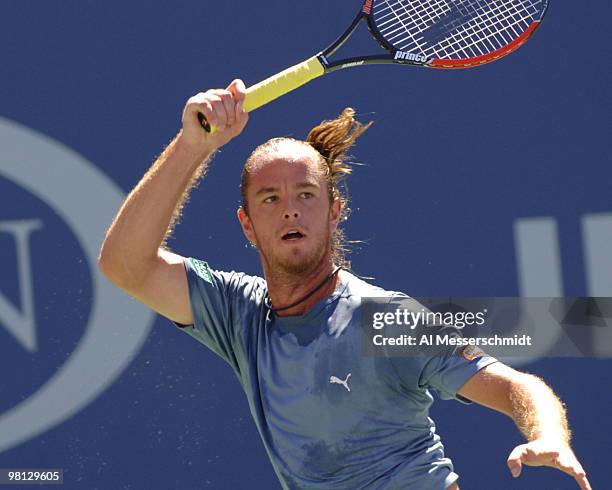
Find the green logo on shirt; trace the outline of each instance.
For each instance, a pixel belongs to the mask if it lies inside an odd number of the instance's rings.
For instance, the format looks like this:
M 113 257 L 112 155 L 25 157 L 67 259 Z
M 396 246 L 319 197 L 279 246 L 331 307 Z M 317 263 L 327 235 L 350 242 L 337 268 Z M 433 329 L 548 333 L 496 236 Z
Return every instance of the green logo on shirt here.
M 208 282 L 212 285 L 212 275 L 209 266 L 207 262 L 192 258 L 190 258 L 190 262 L 194 270 L 199 277 Z

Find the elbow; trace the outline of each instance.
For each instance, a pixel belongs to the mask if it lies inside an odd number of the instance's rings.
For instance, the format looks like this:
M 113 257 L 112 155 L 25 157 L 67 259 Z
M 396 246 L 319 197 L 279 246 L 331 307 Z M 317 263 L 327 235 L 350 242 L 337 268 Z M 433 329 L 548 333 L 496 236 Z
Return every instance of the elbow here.
M 106 278 L 111 279 L 113 270 L 109 260 L 108 256 L 101 251 L 98 257 L 97 263 L 98 269 Z
M 147 274 L 154 265 L 153 261 L 135 260 L 131 260 L 123 254 L 121 250 L 110 247 L 105 243 L 102 247 L 99 254 L 97 263 L 99 271 L 112 283 L 119 288 L 132 295 L 138 292 L 143 286 L 147 278 Z
M 120 281 L 120 275 L 118 271 L 114 261 L 111 255 L 103 245 L 98 257 L 97 263 L 99 271 L 110 281 L 116 285 Z
M 118 287 L 125 290 L 129 289 L 129 283 L 127 279 L 127 275 L 123 267 L 122 268 L 116 255 L 110 251 L 106 244 L 103 244 L 97 260 L 98 269 L 106 279 Z

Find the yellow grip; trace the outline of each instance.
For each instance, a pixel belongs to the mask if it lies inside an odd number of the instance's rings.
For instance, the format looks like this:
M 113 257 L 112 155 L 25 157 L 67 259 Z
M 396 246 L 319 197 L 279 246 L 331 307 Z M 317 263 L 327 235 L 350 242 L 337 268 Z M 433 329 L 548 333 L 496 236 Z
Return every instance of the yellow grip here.
M 291 67 L 252 86 L 247 89 L 244 107 L 247 112 L 252 111 L 320 76 L 324 73 L 324 69 L 321 63 L 315 55 L 311 58 Z
M 244 108 L 248 113 L 297 88 L 315 78 L 321 76 L 324 72 L 323 66 L 315 55 L 307 60 L 291 67 L 256 84 L 250 87 L 246 91 L 246 96 L 244 104 Z M 208 123 L 205 117 L 202 113 L 198 113 L 198 118 L 202 126 L 208 133 L 213 134 L 216 132 L 216 127 Z

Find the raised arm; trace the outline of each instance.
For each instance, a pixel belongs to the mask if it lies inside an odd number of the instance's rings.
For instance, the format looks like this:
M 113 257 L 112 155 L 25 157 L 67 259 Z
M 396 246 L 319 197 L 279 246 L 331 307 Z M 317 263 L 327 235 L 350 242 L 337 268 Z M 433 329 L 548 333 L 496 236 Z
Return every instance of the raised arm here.
M 514 420 L 528 442 L 513 449 L 506 462 L 513 476 L 519 477 L 523 464 L 531 466 L 548 466 L 559 469 L 572 476 L 582 490 L 591 490 L 586 474 L 570 446 L 570 434 L 564 406 L 552 390 L 538 377 L 517 371 L 501 363 L 494 363 L 484 368 L 475 375 L 459 390 L 459 394 L 468 399 L 506 414 Z
M 217 89 L 198 94 L 188 100 L 182 115 L 182 129 L 129 195 L 108 230 L 99 256 L 99 268 L 109 280 L 159 313 L 179 323 L 188 324 L 193 323 L 188 293 L 187 281 L 181 257 L 163 248 L 165 238 L 171 230 L 192 187 L 204 173 L 214 151 L 241 133 L 249 118 L 242 106 L 245 93 L 244 84 L 239 80 L 234 80 L 227 89 Z M 212 136 L 203 130 L 198 120 L 197 112 L 202 112 L 210 123 L 217 127 L 217 132 Z

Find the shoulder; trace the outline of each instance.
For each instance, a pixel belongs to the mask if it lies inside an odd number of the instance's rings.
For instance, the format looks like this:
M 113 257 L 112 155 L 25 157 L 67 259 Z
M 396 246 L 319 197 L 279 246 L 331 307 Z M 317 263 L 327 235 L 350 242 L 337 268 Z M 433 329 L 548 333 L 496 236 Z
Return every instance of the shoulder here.
M 218 294 L 232 297 L 235 299 L 249 302 L 262 303 L 267 294 L 267 283 L 263 278 L 243 272 L 231 270 L 229 271 L 220 270 L 213 267 L 206 261 L 191 257 L 184 259 L 185 268 L 191 285 L 202 291 L 212 291 L 216 290 Z

